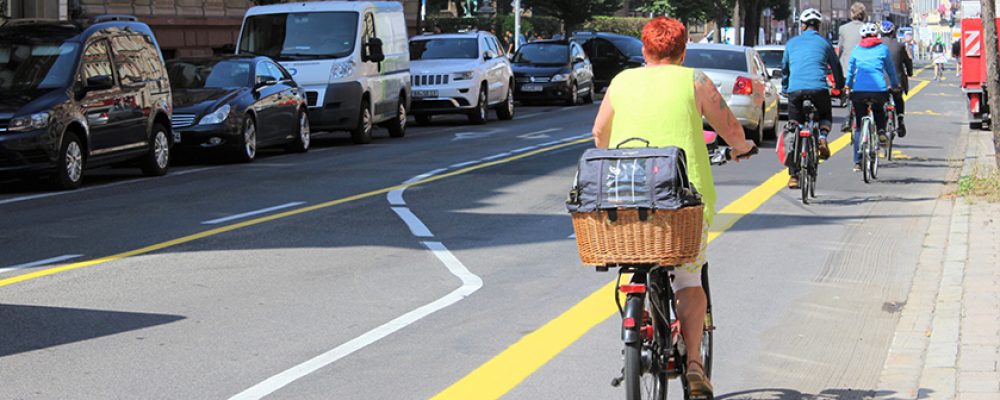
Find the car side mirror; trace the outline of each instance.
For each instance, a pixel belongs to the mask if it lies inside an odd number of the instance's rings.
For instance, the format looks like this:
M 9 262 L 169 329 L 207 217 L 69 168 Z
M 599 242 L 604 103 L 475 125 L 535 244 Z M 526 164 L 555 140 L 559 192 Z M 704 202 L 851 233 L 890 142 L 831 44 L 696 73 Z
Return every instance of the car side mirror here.
M 496 57 L 489 51 L 487 51 L 483 53 L 483 57 L 484 61 L 487 61 L 492 59 Z
M 377 63 L 381 62 L 385 60 L 385 56 L 383 48 L 383 42 L 378 38 L 370 38 L 366 45 L 367 50 L 367 54 L 364 61 Z
M 778 69 L 771 71 L 770 78 L 773 79 L 777 79 L 782 78 L 783 74 L 782 70 Z
M 584 62 L 585 60 L 586 59 L 582 56 L 576 56 L 573 60 L 573 62 L 574 64 Z
M 275 85 L 279 82 L 272 77 L 266 76 L 257 76 L 256 78 L 255 85 L 256 89 L 260 89 L 266 87 Z

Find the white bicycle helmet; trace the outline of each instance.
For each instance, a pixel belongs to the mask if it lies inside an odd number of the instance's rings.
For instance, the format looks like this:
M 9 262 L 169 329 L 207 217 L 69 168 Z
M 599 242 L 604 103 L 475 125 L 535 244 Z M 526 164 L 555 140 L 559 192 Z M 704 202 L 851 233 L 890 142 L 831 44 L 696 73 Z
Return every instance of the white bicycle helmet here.
M 879 29 L 876 24 L 872 23 L 865 23 L 859 30 L 860 35 L 864 38 L 868 37 L 872 37 L 877 35 Z
M 812 22 L 822 22 L 823 18 L 822 14 L 814 8 L 810 8 L 803 11 L 799 19 L 800 23 L 805 24 Z

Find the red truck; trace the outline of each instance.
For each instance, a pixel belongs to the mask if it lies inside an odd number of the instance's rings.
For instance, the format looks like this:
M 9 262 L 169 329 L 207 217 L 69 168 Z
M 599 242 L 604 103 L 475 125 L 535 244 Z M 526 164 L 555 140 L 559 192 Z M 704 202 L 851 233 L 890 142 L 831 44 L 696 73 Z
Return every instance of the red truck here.
M 984 125 L 989 125 L 991 121 L 991 115 L 987 98 L 986 59 L 983 47 L 982 19 L 978 18 L 966 18 L 961 21 L 961 64 L 962 68 L 961 81 L 961 87 L 968 100 L 968 108 L 970 113 L 969 124 L 971 129 L 983 129 Z M 1000 23 L 1000 17 L 996 20 Z

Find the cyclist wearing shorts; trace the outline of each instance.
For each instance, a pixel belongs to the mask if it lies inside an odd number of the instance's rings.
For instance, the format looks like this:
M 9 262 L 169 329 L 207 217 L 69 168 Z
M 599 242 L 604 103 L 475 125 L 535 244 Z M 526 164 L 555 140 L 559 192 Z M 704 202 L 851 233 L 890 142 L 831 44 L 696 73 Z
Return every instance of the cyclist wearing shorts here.
M 705 235 L 714 215 L 716 195 L 707 148 L 704 142 L 702 116 L 730 144 L 734 155 L 745 155 L 753 149 L 752 142 L 747 141 L 742 127 L 713 83 L 703 72 L 682 66 L 688 38 L 685 26 L 677 20 L 658 16 L 646 24 L 642 31 L 643 53 L 647 64 L 643 67 L 623 71 L 614 78 L 608 88 L 594 124 L 593 133 L 597 148 L 607 148 L 634 137 L 644 138 L 654 147 L 677 146 L 685 151 L 689 179 L 701 195 L 704 203 Z M 696 262 L 673 269 L 671 285 L 677 296 L 678 317 L 688 353 L 687 379 L 693 392 L 711 395 L 712 387 L 705 373 L 700 348 L 707 308 L 707 298 L 701 282 L 701 270 L 706 262 L 707 236 L 703 237 L 701 251 Z
M 807 117 L 803 112 L 803 104 L 805 100 L 810 99 L 817 111 L 820 126 L 818 150 L 820 159 L 827 159 L 830 155 L 827 138 L 832 126 L 832 104 L 827 77 L 828 71 L 832 71 L 836 87 L 841 88 L 844 84 L 844 78 L 839 61 L 832 46 L 818 33 L 823 17 L 816 9 L 807 9 L 801 14 L 802 34 L 788 41 L 782 60 L 782 92 L 788 94 L 788 121 L 783 138 L 785 144 L 786 154 L 794 151 L 794 145 L 800 125 Z M 786 156 L 786 163 L 790 175 L 788 187 L 792 189 L 799 188 L 798 176 L 798 166 L 794 162 L 794 157 Z
M 866 103 L 870 100 L 879 139 L 884 142 L 888 140 L 885 131 L 887 120 L 884 106 L 888 99 L 890 88 L 898 87 L 898 79 L 889 49 L 878 37 L 878 28 L 875 24 L 867 23 L 859 31 L 863 39 L 860 43 L 852 52 L 847 73 L 846 87 L 850 94 L 857 128 L 853 134 L 855 172 L 861 170 L 859 149 L 862 120 L 868 113 Z
M 880 26 L 880 30 L 883 42 L 888 48 L 900 85 L 890 91 L 896 108 L 897 118 L 897 132 L 899 137 L 905 137 L 906 131 L 904 122 L 905 104 L 904 94 L 909 92 L 908 77 L 913 75 L 913 68 L 912 61 L 906 49 L 906 46 L 898 41 L 896 35 L 896 27 L 891 21 L 883 21 Z

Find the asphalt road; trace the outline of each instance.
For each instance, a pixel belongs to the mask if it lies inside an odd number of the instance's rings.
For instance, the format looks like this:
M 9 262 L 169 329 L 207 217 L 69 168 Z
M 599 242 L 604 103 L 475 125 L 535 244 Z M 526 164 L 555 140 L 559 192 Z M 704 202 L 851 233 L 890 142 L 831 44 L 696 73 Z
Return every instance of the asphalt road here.
M 266 152 L 253 164 L 241 166 L 187 159 L 167 177 L 147 179 L 130 169 L 93 170 L 81 191 L 51 193 L 33 182 L 0 182 L 0 392 L 2 399 L 221 399 L 232 398 L 321 399 L 451 398 L 621 398 L 621 391 L 608 384 L 621 368 L 621 345 L 611 291 L 605 290 L 615 276 L 579 266 L 564 201 L 577 159 L 583 150 L 597 106 L 563 107 L 519 107 L 517 120 L 469 127 L 462 118 L 449 118 L 429 127 L 412 127 L 404 139 L 381 138 L 367 146 L 350 146 L 347 139 L 324 140 L 305 156 Z M 883 165 L 878 182 L 866 185 L 852 172 L 849 145 L 821 167 L 817 202 L 803 207 L 796 191 L 775 190 L 779 166 L 770 150 L 747 162 L 715 168 L 722 222 L 714 230 L 710 251 L 712 292 L 717 325 L 715 382 L 719 398 L 798 398 L 815 395 L 852 399 L 874 391 L 896 323 L 898 304 L 904 302 L 933 203 L 945 187 L 964 119 L 964 101 L 953 81 L 927 85 L 908 102 L 910 135 L 897 141 L 898 160 Z

